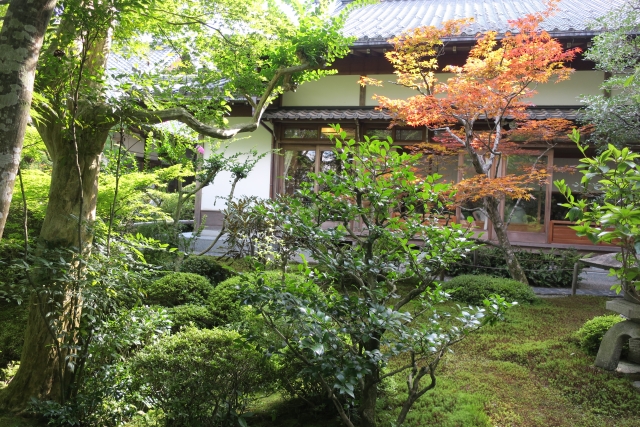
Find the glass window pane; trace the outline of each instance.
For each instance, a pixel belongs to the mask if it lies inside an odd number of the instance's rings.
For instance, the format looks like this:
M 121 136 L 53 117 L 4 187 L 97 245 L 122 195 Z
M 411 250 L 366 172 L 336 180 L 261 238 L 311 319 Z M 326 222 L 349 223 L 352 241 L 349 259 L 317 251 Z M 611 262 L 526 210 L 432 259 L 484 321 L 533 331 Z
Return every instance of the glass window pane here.
M 342 162 L 338 159 L 336 155 L 333 151 L 326 150 L 321 152 L 320 165 L 320 172 L 326 172 L 333 171 L 339 174 L 342 170 Z M 326 191 L 326 186 L 320 186 L 319 191 Z
M 284 150 L 284 161 L 283 176 L 285 180 L 284 189 L 284 194 L 294 194 L 300 187 L 301 183 L 306 182 L 313 182 L 307 175 L 311 172 L 315 172 L 315 164 L 316 152 L 314 148 L 313 150 Z
M 505 202 L 505 220 L 510 222 L 508 228 L 511 231 L 544 232 L 544 224 L 546 197 L 546 183 L 534 182 L 525 185 L 533 189 L 531 191 L 532 198 L 529 200 L 522 199 L 518 202 L 514 199 L 507 198 Z M 512 155 L 507 158 L 506 174 L 509 175 L 513 174 L 518 175 L 529 174 L 535 164 L 536 170 L 547 169 L 547 157 L 543 156 L 539 158 L 537 155 Z
M 368 129 L 365 131 L 365 135 L 369 137 L 371 139 L 386 140 L 388 136 L 389 137 L 392 136 L 392 130 L 390 129 Z
M 321 128 L 320 139 L 330 139 L 330 136 L 332 136 L 336 135 L 336 132 L 331 127 L 327 126 Z M 355 128 L 351 127 L 346 127 L 341 129 L 346 133 L 346 140 L 355 139 Z
M 423 129 L 396 129 L 396 141 L 423 141 Z
M 479 200 L 475 201 L 466 201 L 461 204 L 460 211 L 459 221 L 464 224 L 468 223 L 466 218 L 473 217 L 473 226 L 484 230 L 488 230 L 489 221 L 487 216 L 484 213 L 484 204 L 483 200 Z M 462 169 L 462 179 L 470 178 L 478 175 L 472 163 L 471 158 L 465 154 Z
M 567 202 L 566 198 L 561 194 L 553 183 L 555 180 L 564 180 L 566 185 L 570 187 L 572 194 L 576 200 L 586 199 L 591 201 L 597 199 L 600 193 L 592 182 L 586 189 L 580 182 L 583 176 L 575 167 L 580 164 L 577 158 L 556 158 L 554 160 L 553 176 L 551 181 L 552 189 L 552 194 L 550 203 L 551 207 L 551 220 L 568 221 L 567 214 L 569 209 L 559 205 Z
M 293 127 L 286 127 L 284 131 L 284 139 L 318 139 L 318 129 L 315 127 L 311 128 Z
M 417 177 L 423 179 L 428 175 L 436 173 L 442 175 L 441 182 L 456 183 L 458 174 L 458 159 L 457 155 L 450 156 L 446 156 L 430 154 L 424 154 L 420 160 L 418 165 L 415 166 L 414 171 Z

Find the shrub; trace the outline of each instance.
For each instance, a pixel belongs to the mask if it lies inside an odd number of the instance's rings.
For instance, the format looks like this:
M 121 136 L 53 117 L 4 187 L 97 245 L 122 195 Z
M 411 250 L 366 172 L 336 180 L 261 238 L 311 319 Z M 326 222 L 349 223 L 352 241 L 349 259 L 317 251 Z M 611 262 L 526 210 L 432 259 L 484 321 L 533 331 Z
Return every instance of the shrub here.
M 483 300 L 492 294 L 497 294 L 503 297 L 509 301 L 517 301 L 521 303 L 529 303 L 535 301 L 536 297 L 531 288 L 527 285 L 515 280 L 481 275 L 464 275 L 455 277 L 448 281 L 443 283 L 443 289 L 447 291 L 451 291 L 453 300 L 469 304 L 478 305 L 483 305 Z
M 156 304 L 167 307 L 172 307 L 185 304 L 189 304 L 204 305 L 213 287 L 205 277 L 191 273 L 173 272 L 153 282 L 148 286 L 147 293 L 148 302 L 152 304 Z
M 206 256 L 190 256 L 183 261 L 180 271 L 187 273 L 192 273 L 200 275 L 207 278 L 214 286 L 234 275 L 233 270 L 217 262 L 213 257 L 204 255 Z
M 188 304 L 173 307 L 170 311 L 170 317 L 173 322 L 172 330 L 175 332 L 186 326 L 192 324 L 198 328 L 211 328 L 220 324 L 219 320 L 214 316 L 207 306 Z
M 0 300 L 0 368 L 6 367 L 9 362 L 19 360 L 21 355 L 27 321 L 28 311 L 25 304 L 19 305 Z
M 254 283 L 256 279 L 256 275 L 251 274 L 230 277 L 216 286 L 210 294 L 208 299 L 207 306 L 219 325 L 239 322 L 244 319 L 242 308 L 242 298 L 240 294 L 242 285 Z M 292 287 L 308 282 L 306 278 L 298 274 L 286 273 L 284 282 Z M 268 271 L 263 274 L 262 278 L 268 283 L 279 282 L 281 279 L 281 273 L 277 271 Z M 311 283 L 310 286 L 316 286 Z
M 92 339 L 88 350 L 89 356 L 82 370 L 77 394 L 63 404 L 52 401 L 32 401 L 30 410 L 48 420 L 48 426 L 89 426 L 112 427 L 121 426 L 135 415 L 140 410 L 140 401 L 146 399 L 145 391 L 132 390 L 133 376 L 130 363 L 126 363 L 136 352 L 143 348 L 159 341 L 161 337 L 169 335 L 171 322 L 165 308 L 144 306 L 118 312 L 109 319 L 98 322 L 94 327 Z
M 531 251 L 520 249 L 515 249 L 517 259 L 524 270 L 531 285 L 543 287 L 571 287 L 574 264 L 583 256 L 573 249 L 561 250 L 554 249 L 548 252 L 540 251 Z M 477 249 L 474 254 L 451 265 L 447 270 L 447 274 L 453 276 L 468 274 L 489 274 L 493 276 L 509 278 L 510 277 L 503 254 L 501 249 L 489 246 L 484 246 Z M 580 262 L 578 274 L 585 266 Z
M 239 418 L 255 392 L 262 389 L 273 381 L 272 370 L 263 356 L 249 346 L 242 340 L 237 332 L 222 330 L 201 330 L 189 328 L 144 349 L 133 358 L 132 366 L 138 385 L 148 393 L 153 405 L 164 411 L 168 426 L 218 426 L 237 425 Z
M 580 346 L 588 353 L 593 354 L 597 353 L 601 342 L 605 333 L 614 325 L 624 320 L 621 316 L 612 314 L 610 315 L 598 316 L 586 322 L 576 333 L 576 337 L 579 341 Z

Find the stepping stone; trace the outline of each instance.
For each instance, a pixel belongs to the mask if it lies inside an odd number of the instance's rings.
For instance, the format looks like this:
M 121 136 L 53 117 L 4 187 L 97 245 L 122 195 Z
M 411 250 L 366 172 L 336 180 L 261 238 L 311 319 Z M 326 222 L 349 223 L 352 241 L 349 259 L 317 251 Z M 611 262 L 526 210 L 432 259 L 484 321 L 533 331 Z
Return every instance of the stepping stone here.
M 640 365 L 624 361 L 620 361 L 616 369 L 616 372 L 624 374 L 636 374 L 640 373 Z M 640 387 L 640 381 L 636 381 L 635 383 L 634 381 L 634 386 L 639 387 Z M 635 384 L 637 383 L 638 385 Z

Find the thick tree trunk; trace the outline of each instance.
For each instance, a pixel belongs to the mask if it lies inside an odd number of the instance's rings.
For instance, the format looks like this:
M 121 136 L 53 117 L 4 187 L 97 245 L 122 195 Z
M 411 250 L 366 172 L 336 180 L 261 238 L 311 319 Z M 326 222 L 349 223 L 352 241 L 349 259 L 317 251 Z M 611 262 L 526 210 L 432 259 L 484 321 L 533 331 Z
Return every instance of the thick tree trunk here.
M 51 185 L 49 195 L 49 203 L 38 243 L 40 256 L 47 257 L 47 249 L 78 247 L 79 235 L 86 254 L 91 243 L 91 234 L 89 228 L 95 219 L 97 195 L 97 183 L 101 152 L 109 132 L 104 128 L 93 127 L 85 134 L 81 134 L 78 141 L 79 151 L 79 162 L 83 184 L 82 189 L 82 204 L 76 161 L 76 156 L 73 142 L 63 138 L 52 128 L 48 128 L 49 132 L 42 133 L 52 156 L 53 164 Z M 7 388 L 0 400 L 6 408 L 15 411 L 23 410 L 32 398 L 62 402 L 69 396 L 73 374 L 67 366 L 60 369 L 59 356 L 65 357 L 66 352 L 56 353 L 56 342 L 42 314 L 52 311 L 52 307 L 34 293 L 30 300 L 30 309 L 21 362 L 18 372 Z M 36 287 L 51 288 L 51 277 L 43 277 L 36 272 L 33 276 Z M 68 304 L 64 304 L 65 310 L 57 316 L 68 324 L 70 316 Z M 73 297 L 71 291 L 58 297 L 66 303 Z M 79 307 L 72 318 L 79 319 Z M 79 218 L 82 223 L 79 229 Z
M 4 230 L 12 197 L 15 180 L 19 164 L 25 131 L 28 122 L 33 90 L 36 65 L 46 30 L 57 0 L 12 0 L 9 5 L 0 34 L 0 240 Z
M 500 201 L 491 197 L 485 197 L 485 208 L 494 228 L 498 242 L 503 251 L 508 270 L 512 278 L 528 285 L 529 283 L 524 271 L 520 265 L 508 238 L 507 231 L 507 227 L 503 219 L 499 209 Z

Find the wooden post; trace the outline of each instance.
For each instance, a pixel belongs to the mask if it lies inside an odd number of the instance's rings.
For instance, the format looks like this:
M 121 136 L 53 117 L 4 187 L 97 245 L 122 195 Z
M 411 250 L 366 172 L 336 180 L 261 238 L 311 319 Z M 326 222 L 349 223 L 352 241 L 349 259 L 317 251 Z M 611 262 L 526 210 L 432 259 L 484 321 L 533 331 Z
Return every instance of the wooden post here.
M 572 279 L 571 290 L 571 295 L 574 296 L 576 295 L 578 280 L 579 261 L 574 264 Z

